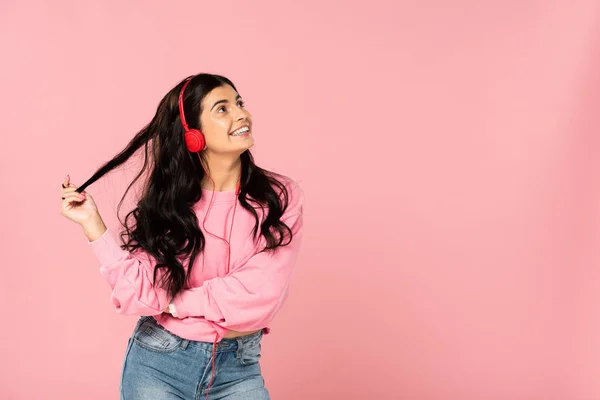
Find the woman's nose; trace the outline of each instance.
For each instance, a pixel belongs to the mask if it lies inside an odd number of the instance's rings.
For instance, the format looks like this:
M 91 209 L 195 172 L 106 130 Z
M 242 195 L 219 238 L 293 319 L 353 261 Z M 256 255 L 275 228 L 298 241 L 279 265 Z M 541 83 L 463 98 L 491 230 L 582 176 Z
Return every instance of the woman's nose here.
M 241 120 L 246 120 L 248 117 L 248 113 L 244 111 L 240 111 L 237 116 L 236 120 L 240 121 Z
M 249 115 L 249 112 L 247 111 L 242 107 L 238 107 L 237 106 L 236 111 L 237 109 L 236 120 L 240 120 L 247 119 Z

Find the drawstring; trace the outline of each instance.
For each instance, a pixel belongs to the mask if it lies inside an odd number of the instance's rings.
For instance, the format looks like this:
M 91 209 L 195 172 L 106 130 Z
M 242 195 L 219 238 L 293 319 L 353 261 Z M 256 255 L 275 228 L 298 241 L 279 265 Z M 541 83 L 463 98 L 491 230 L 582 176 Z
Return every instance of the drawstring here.
M 214 340 L 213 345 L 212 362 L 212 366 L 211 379 L 207 388 L 206 395 L 206 400 L 210 399 L 208 398 L 209 392 L 213 382 L 215 370 L 215 369 L 216 347 L 218 338 L 218 333 L 217 333 Z
M 231 249 L 231 244 L 230 246 L 231 241 L 232 233 L 234 222 L 237 205 L 238 202 L 236 198 L 234 205 L 234 206 L 231 225 L 230 228 L 229 236 L 226 241 L 228 250 L 227 267 L 226 273 L 228 274 L 230 269 Z M 236 189 L 236 197 L 239 195 L 240 189 L 239 183 Z

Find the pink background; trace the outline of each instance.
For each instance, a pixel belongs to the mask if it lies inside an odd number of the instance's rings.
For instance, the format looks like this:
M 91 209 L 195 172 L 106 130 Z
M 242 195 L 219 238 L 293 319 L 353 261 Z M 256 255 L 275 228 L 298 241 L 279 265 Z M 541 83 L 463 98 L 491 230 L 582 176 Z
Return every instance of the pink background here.
M 60 183 L 68 172 L 76 183 L 83 183 L 100 164 L 116 154 L 151 117 L 160 98 L 180 79 L 195 72 L 218 72 L 233 79 L 254 116 L 257 144 L 254 150 L 260 165 L 290 175 L 302 184 L 307 195 L 305 248 L 295 273 L 291 297 L 264 342 L 263 371 L 273 399 L 416 399 L 420 400 L 557 399 L 600 399 L 600 112 L 600 1 L 443 1 L 302 1 L 172 1 L 3 1 L 0 7 L 1 101 L 2 254 L 0 399 L 116 399 L 123 352 L 136 318 L 116 316 L 108 300 L 109 293 L 80 229 L 60 216 Z M 116 228 L 115 207 L 133 170 L 120 170 L 90 187 L 108 224 Z

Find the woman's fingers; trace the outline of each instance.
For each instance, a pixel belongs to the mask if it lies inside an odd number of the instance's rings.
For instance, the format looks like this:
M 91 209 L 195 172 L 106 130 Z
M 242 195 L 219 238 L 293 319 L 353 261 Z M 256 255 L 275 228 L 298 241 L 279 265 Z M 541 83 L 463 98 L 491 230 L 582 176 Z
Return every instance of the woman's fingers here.
M 62 186 L 63 188 L 74 187 L 72 188 L 77 188 L 77 186 L 76 186 L 70 182 L 70 177 L 68 174 L 63 181 Z
M 69 193 L 74 192 L 77 188 L 76 186 L 71 183 L 70 182 L 70 177 L 68 174 L 63 181 L 62 184 L 62 197 L 64 197 Z
M 63 195 L 76 192 L 77 188 L 73 186 L 62 189 L 62 191 Z
M 81 194 L 73 191 L 69 193 L 63 193 L 63 197 L 62 195 L 63 200 L 67 202 L 67 203 L 76 202 L 83 202 L 86 198 L 85 194 Z M 69 188 L 68 188 L 64 190 L 71 189 Z
M 81 201 L 85 199 L 85 197 L 80 197 L 81 195 L 85 196 L 85 194 L 76 192 L 76 188 L 72 187 L 68 187 L 64 189 L 63 188 L 61 194 L 61 198 L 64 200 L 68 197 L 74 196 L 79 198 L 78 202 L 79 201 Z

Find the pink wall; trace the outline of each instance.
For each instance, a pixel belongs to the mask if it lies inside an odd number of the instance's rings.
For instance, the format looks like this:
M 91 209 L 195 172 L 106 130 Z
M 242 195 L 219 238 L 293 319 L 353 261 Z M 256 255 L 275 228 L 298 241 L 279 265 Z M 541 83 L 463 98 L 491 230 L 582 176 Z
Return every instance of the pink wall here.
M 311 1 L 283 2 L 13 1 L 0 4 L 1 96 L 0 170 L 2 181 L 3 262 L 0 299 L 3 308 L 0 347 L 0 399 L 116 399 L 122 355 L 135 319 L 115 315 L 108 300 L 109 293 L 80 229 L 59 216 L 59 183 L 67 173 L 80 184 L 104 161 L 113 156 L 152 115 L 160 98 L 179 78 L 201 71 L 221 73 L 234 79 L 254 116 L 257 140 L 256 155 L 261 164 L 300 180 L 307 194 L 306 242 L 288 303 L 265 341 L 263 370 L 274 399 L 548 400 L 600 399 L 600 113 L 600 3 L 596 1 Z M 90 187 L 109 225 L 116 226 L 114 210 L 132 171 L 116 173 Z

